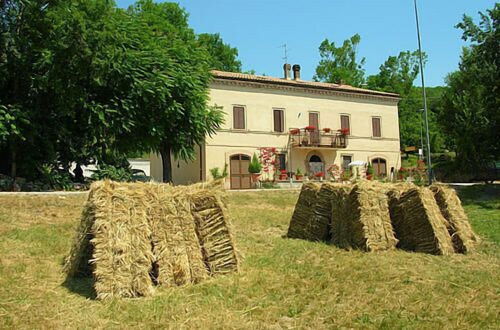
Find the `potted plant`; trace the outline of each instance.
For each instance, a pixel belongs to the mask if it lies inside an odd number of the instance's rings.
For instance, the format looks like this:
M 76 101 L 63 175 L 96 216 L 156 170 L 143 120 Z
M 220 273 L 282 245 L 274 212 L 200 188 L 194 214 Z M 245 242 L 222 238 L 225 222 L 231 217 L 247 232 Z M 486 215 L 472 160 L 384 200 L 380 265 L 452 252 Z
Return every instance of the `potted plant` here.
M 326 133 L 330 133 L 331 129 L 329 128 L 323 128 L 323 131 Z
M 296 128 L 295 129 L 291 129 L 290 132 L 290 134 L 294 135 L 298 135 L 300 133 L 300 129 Z
M 343 128 L 339 130 L 342 136 L 343 135 L 349 135 L 350 131 L 349 128 Z
M 314 174 L 315 177 L 321 181 L 323 180 L 324 176 L 324 172 L 318 172 Z
M 372 180 L 374 172 L 372 165 L 369 163 L 367 167 L 366 174 L 367 181 L 368 180 Z
M 252 157 L 251 161 L 248 168 L 248 172 L 251 173 L 253 182 L 258 182 L 261 174 L 260 173 L 262 169 L 262 165 L 259 161 L 255 153 L 254 153 Z
M 280 170 L 280 173 L 279 180 L 287 180 L 288 178 L 287 171 L 285 170 Z
M 305 130 L 311 132 L 316 130 L 316 127 L 314 126 L 309 125 L 311 126 L 307 126 L 306 125 Z
M 298 181 L 302 180 L 303 176 L 302 172 L 301 172 L 300 168 L 297 168 L 295 175 L 296 180 L 300 180 Z

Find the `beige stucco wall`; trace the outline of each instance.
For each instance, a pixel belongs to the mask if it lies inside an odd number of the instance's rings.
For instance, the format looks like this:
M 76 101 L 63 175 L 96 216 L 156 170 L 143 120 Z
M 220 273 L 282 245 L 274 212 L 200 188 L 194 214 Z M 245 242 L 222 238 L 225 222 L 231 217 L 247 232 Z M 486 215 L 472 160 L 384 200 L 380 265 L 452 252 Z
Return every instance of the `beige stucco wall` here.
M 198 146 L 195 150 L 196 150 L 196 159 L 192 162 L 186 162 L 181 160 L 177 160 L 172 156 L 171 158 L 173 183 L 177 185 L 184 185 L 193 183 L 201 181 L 200 178 L 200 168 L 202 160 L 202 157 L 200 157 L 200 150 Z M 162 165 L 161 156 L 157 154 L 150 154 L 150 175 L 154 181 L 161 182 L 163 177 L 163 172 Z
M 333 130 L 340 129 L 340 115 L 346 114 L 350 116 L 351 135 L 346 149 L 292 149 L 291 158 L 287 156 L 289 166 L 293 172 L 299 167 L 304 173 L 306 156 L 312 152 L 317 152 L 324 160 L 326 165 L 334 164 L 341 165 L 341 154 L 352 155 L 353 159 L 368 162 L 373 158 L 380 157 L 386 159 L 388 173 L 393 166 L 397 170 L 401 165 L 397 100 L 377 97 L 351 96 L 338 93 L 318 92 L 296 88 L 278 89 L 214 82 L 210 91 L 210 104 L 222 107 L 225 112 L 225 123 L 217 134 L 206 140 L 206 150 L 202 166 L 206 178 L 210 178 L 209 169 L 216 167 L 223 168 L 225 163 L 229 163 L 229 156 L 239 153 L 251 155 L 262 147 L 273 147 L 286 152 L 288 143 L 288 128 L 302 128 L 308 125 L 309 112 L 319 112 L 320 130 L 327 127 Z M 232 107 L 236 105 L 245 107 L 246 130 L 233 130 Z M 277 108 L 285 110 L 285 133 L 273 133 L 273 110 Z M 189 164 L 182 164 L 174 175 L 181 175 L 176 181 L 185 182 L 194 178 L 194 168 Z M 382 138 L 372 138 L 372 116 L 381 117 Z M 152 163 L 152 176 L 155 178 L 154 167 Z M 195 167 L 199 170 L 199 159 Z

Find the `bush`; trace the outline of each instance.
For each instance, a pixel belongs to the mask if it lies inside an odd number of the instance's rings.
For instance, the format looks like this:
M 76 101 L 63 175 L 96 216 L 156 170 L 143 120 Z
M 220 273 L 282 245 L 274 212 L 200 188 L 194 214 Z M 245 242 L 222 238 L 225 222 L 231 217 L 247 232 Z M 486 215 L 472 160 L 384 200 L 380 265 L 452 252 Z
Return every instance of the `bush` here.
M 229 164 L 225 163 L 222 173 L 220 172 L 220 168 L 216 167 L 209 170 L 214 180 L 223 179 L 227 177 L 228 175 L 228 165 Z
M 115 181 L 132 181 L 133 175 L 132 169 L 129 164 L 127 167 L 123 166 L 117 167 L 119 166 L 110 165 L 106 164 L 98 165 L 97 169 L 93 171 L 91 178 L 94 180 L 100 180 L 109 179 Z
M 262 169 L 262 165 L 259 161 L 256 154 L 254 153 L 251 161 L 249 165 L 248 170 L 249 172 L 255 174 L 260 173 Z
M 73 190 L 73 182 L 71 174 L 67 170 L 57 169 L 48 165 L 43 165 L 40 171 L 42 176 L 41 181 L 48 184 L 51 189 L 58 190 Z M 21 190 L 27 190 L 26 188 Z M 40 190 L 38 189 L 32 189 L 35 190 Z

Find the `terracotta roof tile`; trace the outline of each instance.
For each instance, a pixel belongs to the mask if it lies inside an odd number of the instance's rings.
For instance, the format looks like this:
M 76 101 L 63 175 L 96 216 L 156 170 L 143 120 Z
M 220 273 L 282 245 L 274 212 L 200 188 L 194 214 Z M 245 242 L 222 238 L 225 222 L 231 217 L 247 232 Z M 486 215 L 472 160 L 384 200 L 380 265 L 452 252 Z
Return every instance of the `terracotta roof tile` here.
M 247 74 L 212 70 L 212 73 L 216 79 L 236 80 L 263 83 L 284 85 L 289 86 L 313 88 L 337 91 L 364 94 L 394 98 L 399 98 L 399 94 L 377 91 L 354 87 L 349 85 L 318 82 L 299 80 L 289 80 L 282 78 Z

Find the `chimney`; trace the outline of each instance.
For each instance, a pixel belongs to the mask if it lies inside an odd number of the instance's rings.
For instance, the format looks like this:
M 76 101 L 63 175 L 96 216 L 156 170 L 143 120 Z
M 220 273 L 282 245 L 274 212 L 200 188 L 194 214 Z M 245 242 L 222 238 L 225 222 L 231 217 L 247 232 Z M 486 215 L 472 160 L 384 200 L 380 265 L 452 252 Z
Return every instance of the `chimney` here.
M 300 69 L 301 69 L 300 65 L 296 64 L 292 66 L 293 74 L 293 78 L 294 80 L 298 80 L 302 79 L 300 77 Z
M 287 63 L 286 62 L 283 66 L 284 72 L 284 79 L 290 80 L 291 79 L 291 75 L 290 71 L 291 69 L 291 65 Z

